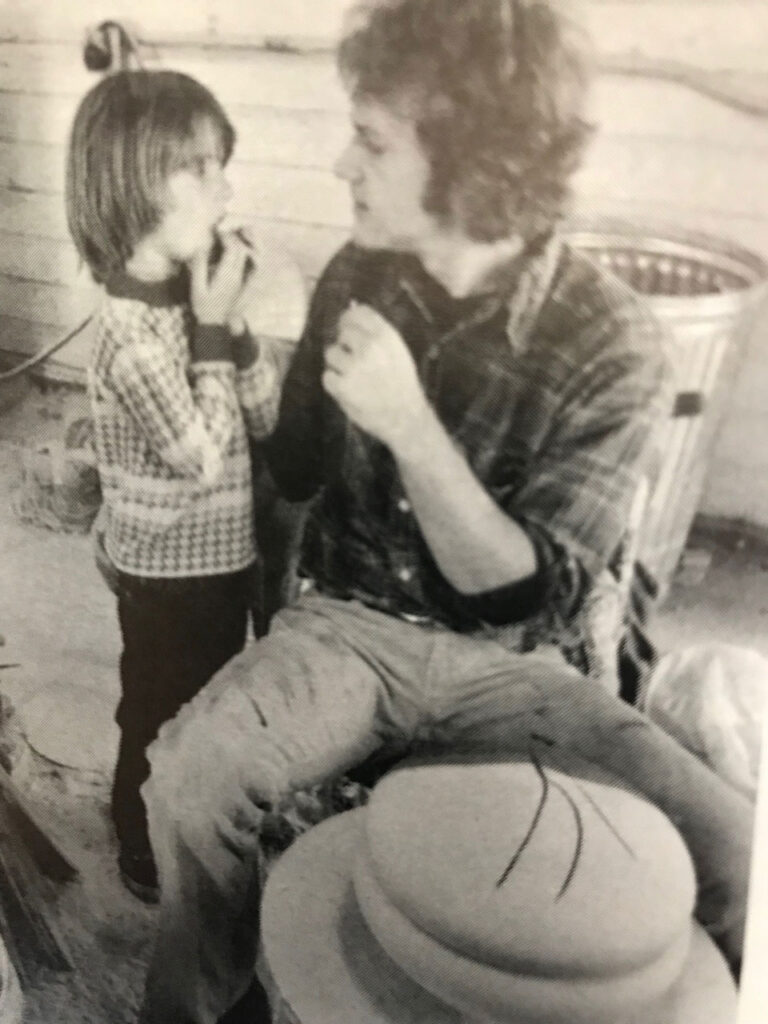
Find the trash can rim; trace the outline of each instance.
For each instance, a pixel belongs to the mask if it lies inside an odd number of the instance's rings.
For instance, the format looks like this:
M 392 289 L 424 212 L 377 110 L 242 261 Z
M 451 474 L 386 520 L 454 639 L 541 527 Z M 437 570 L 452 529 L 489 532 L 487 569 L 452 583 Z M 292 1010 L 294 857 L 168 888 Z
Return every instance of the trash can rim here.
M 716 272 L 720 271 L 741 282 L 740 287 L 731 282 L 729 287 L 695 294 L 679 294 L 663 291 L 647 291 L 628 285 L 658 313 L 672 317 L 693 315 L 704 322 L 709 317 L 740 313 L 762 301 L 768 291 L 768 261 L 758 254 L 734 243 L 728 239 L 658 223 L 633 223 L 595 220 L 569 223 L 563 234 L 567 243 L 587 255 L 598 259 L 601 252 L 609 253 L 624 249 L 640 254 L 647 253 L 650 257 L 682 259 L 701 264 Z M 613 268 L 613 273 L 622 278 L 622 274 Z

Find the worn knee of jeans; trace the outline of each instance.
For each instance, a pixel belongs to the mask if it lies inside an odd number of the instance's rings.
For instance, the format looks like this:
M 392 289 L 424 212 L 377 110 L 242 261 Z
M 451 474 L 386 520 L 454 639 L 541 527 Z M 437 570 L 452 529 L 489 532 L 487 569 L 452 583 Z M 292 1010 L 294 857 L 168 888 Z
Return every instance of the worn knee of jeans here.
M 150 766 L 150 774 L 140 791 L 146 807 L 154 848 L 158 838 L 157 834 L 160 829 L 166 830 L 173 827 L 185 817 L 179 812 L 188 799 L 187 789 L 193 783 L 186 769 L 184 749 L 176 740 L 169 742 L 163 728 L 160 735 L 150 746 L 147 751 L 147 756 Z
M 288 783 L 276 766 L 257 758 L 249 744 L 243 746 L 221 722 L 208 722 L 196 717 L 181 723 L 177 720 L 166 725 L 149 749 L 150 777 L 142 788 L 142 796 L 147 807 L 152 845 L 158 861 L 162 860 L 162 851 L 175 849 L 180 843 L 197 851 L 203 859 L 244 861 L 258 854 L 261 824 L 265 813 L 287 791 Z

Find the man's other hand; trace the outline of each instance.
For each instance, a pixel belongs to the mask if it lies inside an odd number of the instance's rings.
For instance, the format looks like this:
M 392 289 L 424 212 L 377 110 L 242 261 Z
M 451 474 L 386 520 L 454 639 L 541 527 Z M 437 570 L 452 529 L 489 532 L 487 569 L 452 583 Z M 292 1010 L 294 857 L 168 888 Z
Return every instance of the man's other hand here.
M 411 354 L 398 331 L 373 308 L 353 301 L 340 317 L 336 341 L 326 350 L 323 385 L 350 420 L 398 453 L 402 445 L 411 443 L 418 438 L 419 425 L 430 410 Z

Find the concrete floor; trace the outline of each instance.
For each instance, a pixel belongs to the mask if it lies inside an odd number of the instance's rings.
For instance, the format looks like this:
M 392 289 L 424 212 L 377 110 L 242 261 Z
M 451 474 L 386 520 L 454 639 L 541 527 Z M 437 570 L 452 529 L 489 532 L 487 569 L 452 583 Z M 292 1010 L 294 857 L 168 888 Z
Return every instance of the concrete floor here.
M 24 448 L 62 436 L 65 423 L 85 411 L 81 396 L 63 388 L 43 392 L 33 387 L 20 402 L 0 415 L 0 633 L 4 637 L 0 663 L 19 666 L 0 670 L 0 692 L 12 701 L 17 723 L 27 734 L 17 776 L 48 821 L 52 832 L 81 869 L 81 880 L 67 888 L 52 910 L 69 944 L 76 970 L 73 974 L 46 977 L 28 994 L 26 1024 L 120 1023 L 132 1020 L 152 928 L 152 913 L 124 892 L 117 879 L 107 809 L 108 781 L 117 738 L 111 718 L 118 695 L 117 666 L 119 643 L 112 598 L 94 567 L 89 538 L 52 532 L 20 523 L 11 511 L 9 498 L 19 479 L 19 457 Z M 714 639 L 749 646 L 768 655 L 768 552 L 741 538 L 698 537 L 695 547 L 709 552 L 712 560 L 702 580 L 678 581 L 652 630 L 661 652 Z
M 0 649 L 0 663 L 19 666 L 0 670 L 0 692 L 15 709 L 9 728 L 15 777 L 62 850 L 80 870 L 80 877 L 45 902 L 47 913 L 74 965 L 72 973 L 42 971 L 25 994 L 25 1024 L 126 1024 L 133 1021 L 152 932 L 152 913 L 123 889 L 115 869 L 108 809 L 108 782 L 117 742 L 116 728 L 111 720 L 118 695 L 116 672 L 119 642 L 112 599 L 93 565 L 89 539 L 22 525 L 11 510 L 11 500 L 20 478 L 20 460 L 23 449 L 61 438 L 64 424 L 85 410 L 79 397 L 61 389 L 42 393 L 33 389 L 22 402 L 0 414 L 0 629 L 5 644 Z M 38 749 L 52 754 L 65 764 L 38 755 Z
M 689 538 L 688 555 L 692 552 L 697 563 L 701 554 L 712 558 L 702 577 L 697 580 L 698 570 L 694 569 L 692 582 L 686 582 L 685 555 L 682 569 L 672 587 L 669 596 L 659 611 L 653 627 L 654 638 L 661 652 L 677 650 L 692 644 L 720 641 L 749 647 L 768 657 L 768 549 L 765 544 L 733 532 L 715 532 L 695 527 Z

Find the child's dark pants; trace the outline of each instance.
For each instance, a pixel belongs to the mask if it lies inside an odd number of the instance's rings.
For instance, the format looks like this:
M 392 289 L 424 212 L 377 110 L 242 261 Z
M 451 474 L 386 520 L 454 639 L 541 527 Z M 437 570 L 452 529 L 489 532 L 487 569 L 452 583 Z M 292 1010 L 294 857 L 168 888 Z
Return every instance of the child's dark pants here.
M 145 808 L 138 790 L 150 773 L 145 751 L 164 722 L 173 718 L 181 707 L 198 692 L 227 661 L 244 648 L 252 590 L 252 568 L 234 574 L 178 579 L 144 579 L 120 573 L 118 585 L 118 612 L 123 644 L 120 666 L 122 696 L 116 716 L 121 735 L 112 793 L 112 814 L 121 851 L 141 858 L 151 854 Z

